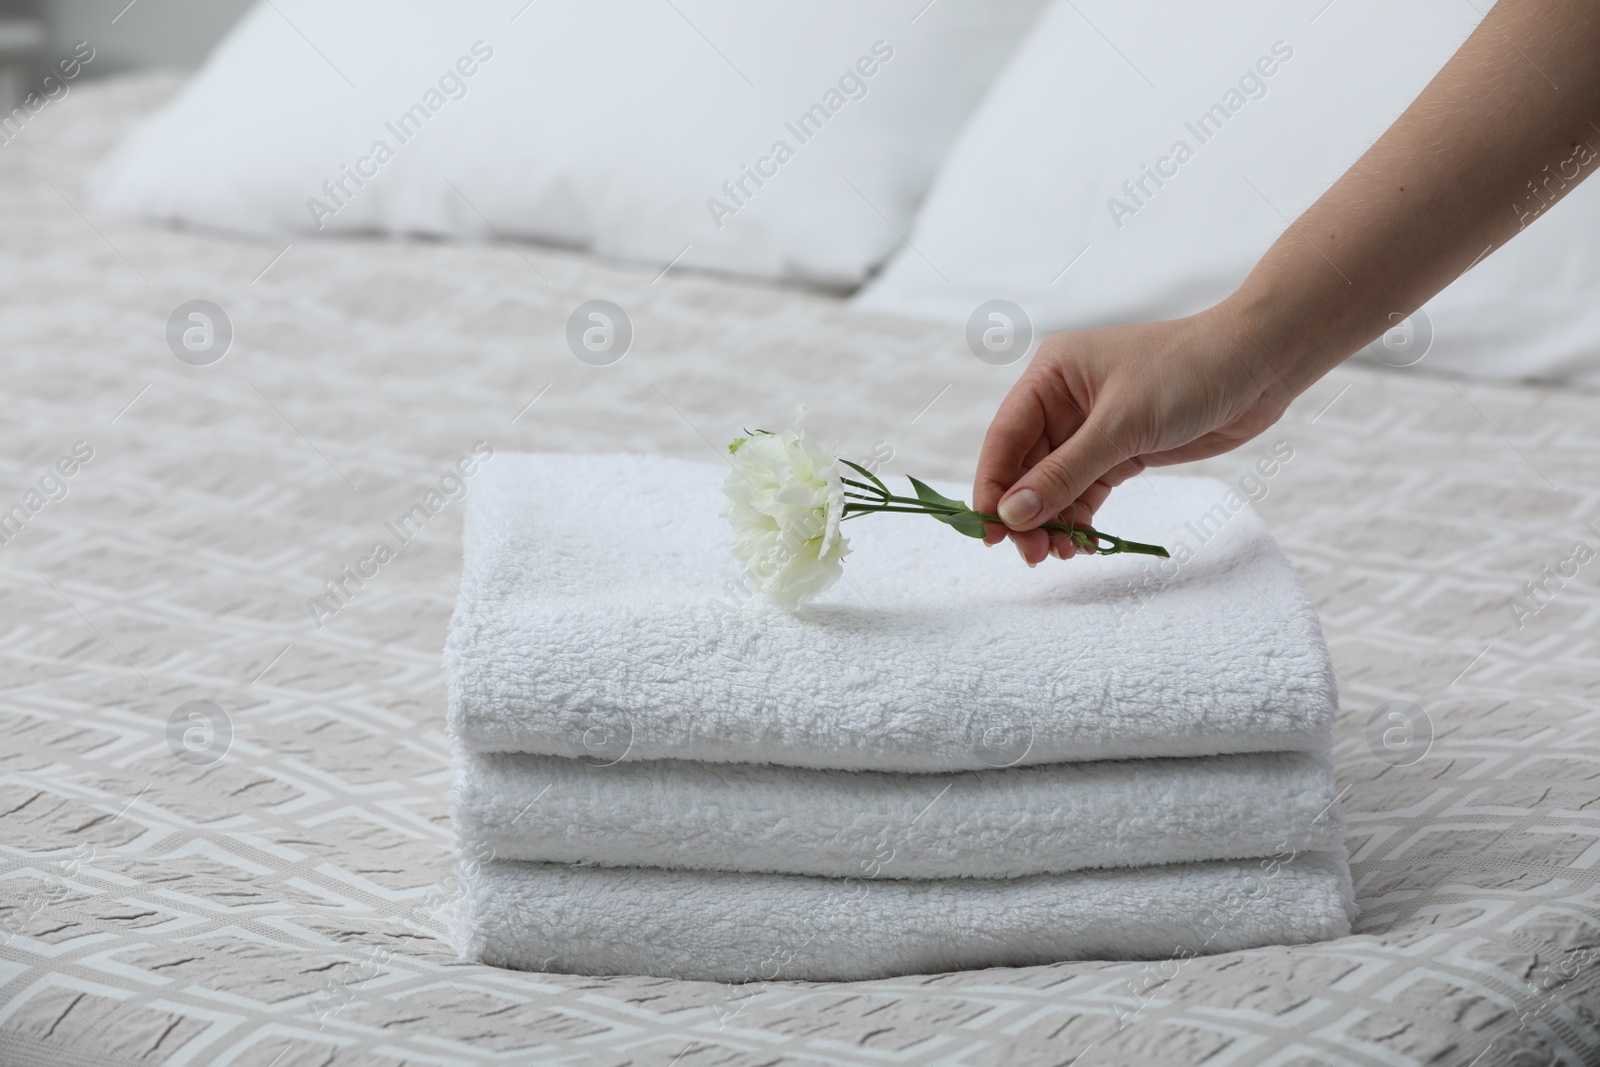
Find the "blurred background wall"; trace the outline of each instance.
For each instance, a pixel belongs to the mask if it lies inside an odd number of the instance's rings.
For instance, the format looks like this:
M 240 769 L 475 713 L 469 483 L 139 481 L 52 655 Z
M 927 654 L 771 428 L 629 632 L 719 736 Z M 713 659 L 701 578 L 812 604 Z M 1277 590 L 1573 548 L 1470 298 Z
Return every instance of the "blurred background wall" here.
M 95 49 L 95 58 L 83 71 L 83 77 L 96 77 L 136 68 L 157 67 L 190 69 L 198 65 L 218 39 L 241 16 L 252 0 L 105 0 L 0 0 L 0 110 L 9 111 L 57 58 L 69 54 L 78 41 L 87 41 Z

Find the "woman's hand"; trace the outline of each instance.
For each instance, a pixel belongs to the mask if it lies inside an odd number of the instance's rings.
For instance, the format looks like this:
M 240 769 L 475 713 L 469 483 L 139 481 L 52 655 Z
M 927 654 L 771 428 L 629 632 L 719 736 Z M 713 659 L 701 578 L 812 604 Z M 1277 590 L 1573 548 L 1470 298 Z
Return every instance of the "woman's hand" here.
M 1009 535 L 1030 566 L 1050 555 L 1069 559 L 1076 549 L 1068 535 L 1035 529 L 1050 520 L 1088 525 L 1112 488 L 1147 467 L 1206 458 L 1236 448 L 1273 424 L 1299 389 L 1268 375 L 1261 334 L 1247 327 L 1245 317 L 1226 303 L 1196 316 L 1178 320 L 1056 334 L 1044 340 L 1029 366 L 999 408 L 984 441 L 974 488 L 975 509 L 1005 518 L 1006 526 L 990 522 L 985 540 L 992 545 Z
M 1035 529 L 1053 518 L 1087 524 L 1111 488 L 1148 466 L 1200 459 L 1232 449 L 1270 426 L 1298 393 L 1528 225 L 1524 205 L 1532 190 L 1544 209 L 1600 167 L 1600 4 L 1590 0 L 1499 0 L 1467 41 L 1394 125 L 1275 243 L 1237 292 L 1213 309 L 1175 321 L 1058 334 L 1047 339 L 1000 409 L 985 439 L 974 489 L 975 508 L 1006 520 L 988 525 L 988 544 L 1010 535 L 1029 564 L 1074 553 L 1070 539 Z M 1552 167 L 1577 169 L 1551 182 Z

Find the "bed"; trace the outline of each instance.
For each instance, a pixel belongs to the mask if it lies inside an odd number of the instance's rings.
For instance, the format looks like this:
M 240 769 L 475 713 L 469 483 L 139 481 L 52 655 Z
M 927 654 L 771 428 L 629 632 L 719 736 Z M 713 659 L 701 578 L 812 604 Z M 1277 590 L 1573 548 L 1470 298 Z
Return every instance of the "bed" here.
M 0 1064 L 832 1064 L 1575 1065 L 1600 1062 L 1600 396 L 1347 365 L 1320 383 L 1259 441 L 1200 467 L 1235 484 L 1282 441 L 1293 456 L 1251 494 L 1311 591 L 1323 618 L 1342 690 L 1336 754 L 1361 913 L 1353 936 L 1330 943 L 1146 964 L 1091 962 L 843 984 L 713 984 L 510 972 L 459 962 L 445 935 L 454 886 L 441 646 L 455 595 L 462 504 L 451 503 L 331 617 L 307 607 L 477 441 L 504 450 L 637 451 L 706 459 L 742 426 L 806 400 L 823 435 L 923 476 L 967 478 L 987 417 L 1017 371 L 974 360 L 959 330 L 862 312 L 827 294 L 604 261 L 531 245 L 348 240 L 268 244 L 112 222 L 86 211 L 85 174 L 126 126 L 175 90 L 171 78 L 144 76 L 73 88 L 0 152 L 4 509 L 21 501 L 81 441 L 92 452 L 0 546 L 4 668 L 0 760 Z M 575 360 L 563 338 L 568 313 L 590 298 L 616 301 L 635 324 L 632 350 L 609 367 Z M 235 331 L 227 356 L 205 367 L 176 360 L 163 334 L 172 309 L 194 298 L 218 303 Z

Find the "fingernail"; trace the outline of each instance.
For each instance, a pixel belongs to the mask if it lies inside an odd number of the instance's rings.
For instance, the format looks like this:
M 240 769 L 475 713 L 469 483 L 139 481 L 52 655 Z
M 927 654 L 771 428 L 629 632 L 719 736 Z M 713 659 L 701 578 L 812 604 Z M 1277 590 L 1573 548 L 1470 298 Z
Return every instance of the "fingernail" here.
M 1019 555 L 1030 568 L 1036 567 L 1037 565 L 1029 560 L 1021 544 L 1020 543 L 1016 545 Z
M 1033 519 L 1041 510 L 1042 502 L 1038 493 L 1030 489 L 1023 489 L 1012 494 L 1000 503 L 998 513 L 1007 525 L 1014 527 L 1024 524 Z

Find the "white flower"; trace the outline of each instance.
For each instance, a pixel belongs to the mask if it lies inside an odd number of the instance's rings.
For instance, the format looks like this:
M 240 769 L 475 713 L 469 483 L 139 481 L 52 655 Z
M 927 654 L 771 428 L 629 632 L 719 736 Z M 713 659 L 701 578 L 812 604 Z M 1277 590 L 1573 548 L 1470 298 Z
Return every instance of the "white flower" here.
M 727 503 L 722 514 L 732 524 L 732 549 L 751 585 L 790 610 L 832 586 L 842 574 L 841 562 L 849 547 L 839 528 L 845 501 L 838 460 L 814 442 L 803 426 L 806 409 L 798 406 L 795 421 L 780 433 L 758 432 L 735 440 L 729 447 L 734 468 L 723 485 Z

